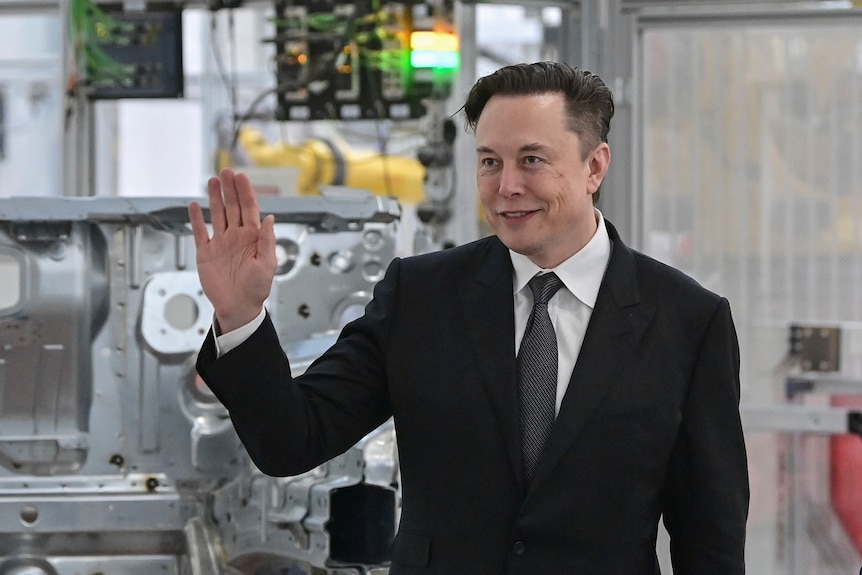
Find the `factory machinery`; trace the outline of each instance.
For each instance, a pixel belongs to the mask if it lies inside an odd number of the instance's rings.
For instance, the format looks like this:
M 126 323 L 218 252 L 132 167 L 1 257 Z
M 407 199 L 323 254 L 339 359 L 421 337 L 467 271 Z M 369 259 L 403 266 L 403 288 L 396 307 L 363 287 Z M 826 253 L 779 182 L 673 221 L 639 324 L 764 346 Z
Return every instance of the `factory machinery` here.
M 387 573 L 388 549 L 397 527 L 400 497 L 393 426 L 388 422 L 342 455 L 301 476 L 270 478 L 256 470 L 237 437 L 227 413 L 193 370 L 197 351 L 211 323 L 212 307 L 203 295 L 194 266 L 194 245 L 187 222 L 187 198 L 13 198 L 0 201 L 0 456 L 0 574 L 5 575 L 379 575 Z M 394 254 L 399 207 L 392 199 L 345 189 L 308 197 L 261 198 L 262 211 L 275 215 L 279 266 L 268 306 L 295 371 L 300 372 L 331 343 L 342 325 L 360 314 Z
M 451 244 L 443 229 L 453 221 L 455 123 L 446 105 L 460 66 L 460 44 L 454 21 L 454 0 L 248 0 L 206 0 L 214 32 L 217 12 L 227 12 L 230 23 L 236 8 L 252 6 L 267 15 L 263 37 L 238 38 L 231 23 L 227 47 L 213 38 L 212 50 L 221 80 L 230 94 L 229 110 L 220 111 L 215 126 L 212 165 L 217 169 L 228 166 L 249 171 L 291 174 L 289 181 L 267 182 L 274 194 L 318 194 L 322 186 L 343 186 L 366 189 L 417 206 L 417 216 L 439 247 Z M 76 173 L 86 180 L 87 140 L 94 131 L 92 114 L 85 113 L 97 101 L 133 99 L 172 99 L 185 97 L 183 11 L 197 5 L 136 1 L 69 0 L 69 16 L 72 64 L 67 74 L 68 123 L 78 119 L 76 145 L 69 150 Z M 271 70 L 272 85 L 242 103 L 237 99 L 238 81 L 225 67 L 221 53 L 246 40 L 267 46 L 267 70 Z M 276 123 L 363 124 L 377 132 L 372 149 L 350 145 L 344 137 L 308 137 L 298 141 L 273 140 L 260 125 L 271 128 Z M 412 153 L 393 152 L 384 133 L 393 127 L 405 134 L 414 133 Z M 67 195 L 90 195 L 94 187 L 91 180 L 65 190 Z
M 196 354 L 212 321 L 212 309 L 199 286 L 187 213 L 190 198 L 20 197 L 0 201 L 0 575 L 381 575 L 387 573 L 389 547 L 396 531 L 401 503 L 393 423 L 383 425 L 342 455 L 299 477 L 275 478 L 260 474 L 248 457 L 225 410 L 194 371 Z M 275 214 L 279 267 L 267 306 L 297 373 L 329 347 L 344 324 L 360 314 L 395 253 L 401 200 L 417 203 L 422 224 L 442 226 L 451 216 L 453 123 L 442 111 L 458 66 L 458 40 L 454 32 L 451 0 L 397 2 L 321 0 L 273 0 L 268 6 L 272 33 L 274 85 L 241 110 L 231 101 L 230 121 L 219 137 L 216 164 L 290 168 L 298 180 L 287 196 L 261 196 L 262 212 Z M 69 196 L 84 196 L 92 187 L 87 180 L 87 109 L 94 101 L 136 98 L 180 98 L 184 96 L 182 6 L 178 4 L 73 0 L 68 3 L 70 66 L 66 71 L 69 130 L 79 134 Z M 415 160 L 347 150 L 342 142 L 312 141 L 289 146 L 251 139 L 253 121 L 420 121 L 424 140 Z M 236 0 L 214 0 L 205 6 L 213 12 L 241 7 Z

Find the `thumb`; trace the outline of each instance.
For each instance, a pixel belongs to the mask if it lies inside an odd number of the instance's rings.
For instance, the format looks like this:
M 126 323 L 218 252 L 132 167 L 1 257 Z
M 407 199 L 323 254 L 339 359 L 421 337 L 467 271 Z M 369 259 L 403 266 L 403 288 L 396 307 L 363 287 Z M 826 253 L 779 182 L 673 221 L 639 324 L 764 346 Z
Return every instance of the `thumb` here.
M 270 259 L 274 264 L 275 260 L 275 250 L 276 240 L 274 230 L 274 215 L 269 214 L 262 220 L 259 232 L 259 247 L 258 256 Z

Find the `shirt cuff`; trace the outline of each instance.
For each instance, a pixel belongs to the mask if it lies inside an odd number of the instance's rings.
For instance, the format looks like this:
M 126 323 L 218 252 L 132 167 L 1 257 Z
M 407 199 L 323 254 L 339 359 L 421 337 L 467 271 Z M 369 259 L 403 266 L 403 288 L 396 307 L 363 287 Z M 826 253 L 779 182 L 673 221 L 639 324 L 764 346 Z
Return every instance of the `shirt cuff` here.
M 216 357 L 220 357 L 244 343 L 262 324 L 265 318 L 266 312 L 265 308 L 262 308 L 261 312 L 252 320 L 248 323 L 236 329 L 224 334 L 215 336 Z M 216 321 L 214 316 L 213 321 L 213 326 L 214 334 L 216 334 Z

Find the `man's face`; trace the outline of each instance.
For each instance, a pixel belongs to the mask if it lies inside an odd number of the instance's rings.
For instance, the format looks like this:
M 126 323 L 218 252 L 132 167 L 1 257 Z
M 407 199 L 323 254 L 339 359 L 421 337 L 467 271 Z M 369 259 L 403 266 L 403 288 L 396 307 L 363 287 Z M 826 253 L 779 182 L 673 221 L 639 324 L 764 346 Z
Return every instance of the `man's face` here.
M 607 170 L 611 155 L 607 144 L 601 143 L 582 160 L 581 142 L 578 135 L 566 129 L 564 95 L 557 93 L 526 96 L 492 96 L 484 107 L 476 126 L 476 138 L 478 159 L 477 184 L 488 222 L 504 244 L 512 250 L 527 256 L 542 268 L 554 267 L 581 249 L 593 237 L 597 226 L 591 196 L 598 188 Z

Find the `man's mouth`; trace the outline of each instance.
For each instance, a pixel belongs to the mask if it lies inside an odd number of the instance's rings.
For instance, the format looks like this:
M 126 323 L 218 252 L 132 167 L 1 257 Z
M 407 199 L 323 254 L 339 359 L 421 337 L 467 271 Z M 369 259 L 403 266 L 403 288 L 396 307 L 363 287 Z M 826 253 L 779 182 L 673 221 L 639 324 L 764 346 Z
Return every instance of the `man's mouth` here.
M 510 211 L 502 212 L 499 214 L 506 218 L 520 218 L 535 212 L 536 210 L 530 211 Z

